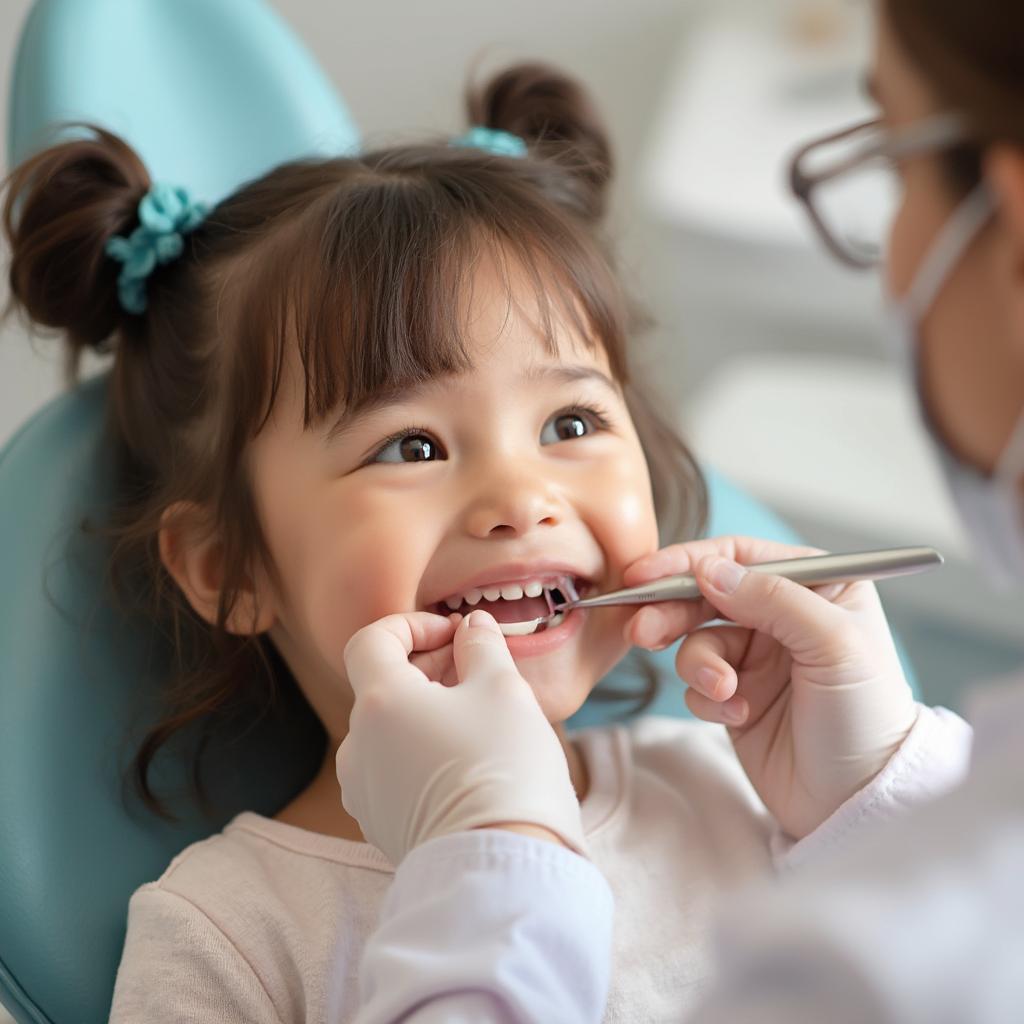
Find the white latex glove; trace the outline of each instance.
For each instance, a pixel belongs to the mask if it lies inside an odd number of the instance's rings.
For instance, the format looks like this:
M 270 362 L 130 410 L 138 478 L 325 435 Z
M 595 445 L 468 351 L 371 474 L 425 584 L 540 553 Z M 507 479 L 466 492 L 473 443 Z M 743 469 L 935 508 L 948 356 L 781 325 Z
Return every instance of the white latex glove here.
M 579 805 L 560 741 L 541 709 L 528 683 L 522 678 L 494 618 L 479 609 L 459 622 L 426 612 L 389 615 L 359 630 L 346 645 L 344 660 L 355 698 L 348 734 L 337 751 L 336 766 L 345 810 L 357 819 L 365 837 L 397 865 L 412 848 L 434 837 L 475 828 L 522 822 L 547 828 L 577 852 L 586 855 Z M 434 651 L 451 642 L 457 682 L 449 687 L 433 680 L 409 660 L 413 652 Z
M 682 601 L 645 605 L 624 627 L 627 641 L 658 650 L 688 633 L 676 656 L 677 672 L 689 687 L 685 702 L 698 718 L 726 724 L 739 759 L 761 798 L 785 831 L 798 840 L 811 832 L 881 770 L 911 730 L 919 711 L 903 672 L 876 589 L 872 583 L 837 584 L 813 590 L 779 577 L 744 570 L 741 565 L 825 553 L 742 537 L 722 537 L 670 546 L 636 561 L 623 575 L 624 586 L 634 586 L 675 573 L 694 572 L 706 601 Z M 738 624 L 697 628 L 715 617 Z

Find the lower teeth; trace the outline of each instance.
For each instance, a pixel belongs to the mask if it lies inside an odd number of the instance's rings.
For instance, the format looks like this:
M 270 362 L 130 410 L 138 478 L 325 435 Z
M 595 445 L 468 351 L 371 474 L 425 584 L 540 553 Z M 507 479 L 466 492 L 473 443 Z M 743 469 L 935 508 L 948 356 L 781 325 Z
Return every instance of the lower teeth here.
M 502 633 L 507 636 L 531 635 L 544 629 L 556 628 L 565 618 L 565 613 L 559 612 L 547 618 L 523 623 L 499 623 Z

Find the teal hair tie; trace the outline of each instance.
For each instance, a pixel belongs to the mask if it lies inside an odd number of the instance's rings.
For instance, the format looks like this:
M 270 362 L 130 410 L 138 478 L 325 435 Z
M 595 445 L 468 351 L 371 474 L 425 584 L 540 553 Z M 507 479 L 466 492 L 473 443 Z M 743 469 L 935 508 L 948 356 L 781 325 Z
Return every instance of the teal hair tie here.
M 208 211 L 206 204 L 193 202 L 184 188 L 159 183 L 153 185 L 138 205 L 139 226 L 127 237 L 117 235 L 109 239 L 105 247 L 106 254 L 123 265 L 117 281 L 120 304 L 127 312 L 138 315 L 147 309 L 146 280 L 157 266 L 168 263 L 181 256 L 184 249 L 183 236 L 196 228 Z
M 474 126 L 461 136 L 451 140 L 449 144 L 453 146 L 479 148 L 502 156 L 523 157 L 527 155 L 527 146 L 523 139 L 507 131 L 480 126 Z

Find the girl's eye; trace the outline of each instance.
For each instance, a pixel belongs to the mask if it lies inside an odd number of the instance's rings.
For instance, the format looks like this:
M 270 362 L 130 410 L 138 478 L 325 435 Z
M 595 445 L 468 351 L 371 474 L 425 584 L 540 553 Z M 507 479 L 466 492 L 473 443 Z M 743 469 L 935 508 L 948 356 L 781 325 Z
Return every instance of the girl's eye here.
M 370 460 L 371 463 L 405 463 L 435 461 L 440 457 L 440 446 L 421 428 L 412 427 L 405 430 L 387 439 Z
M 588 406 L 574 406 L 555 415 L 546 423 L 541 435 L 541 443 L 550 443 L 582 437 L 603 429 L 609 429 L 611 424 L 605 415 L 598 409 Z M 545 436 L 549 434 L 548 427 L 553 427 L 554 437 L 545 442 Z
M 374 455 L 369 458 L 367 464 L 383 463 L 394 464 L 437 461 L 446 457 L 440 445 L 434 441 L 426 429 L 412 426 L 392 435 L 383 442 Z M 578 405 L 560 412 L 548 420 L 541 433 L 541 444 L 549 444 L 584 437 L 597 431 L 611 429 L 610 420 L 598 409 L 592 406 Z

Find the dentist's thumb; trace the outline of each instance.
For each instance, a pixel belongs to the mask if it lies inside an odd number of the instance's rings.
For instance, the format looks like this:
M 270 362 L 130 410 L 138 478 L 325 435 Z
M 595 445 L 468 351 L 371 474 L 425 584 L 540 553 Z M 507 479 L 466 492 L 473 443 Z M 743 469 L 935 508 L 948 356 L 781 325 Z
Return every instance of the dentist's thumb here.
M 751 570 L 726 558 L 712 556 L 702 560 L 696 568 L 695 575 L 702 592 L 722 615 L 740 625 L 769 635 L 789 650 L 796 660 L 820 665 L 841 657 L 846 635 L 842 610 L 808 588 L 782 577 Z
M 529 686 L 521 676 L 498 624 L 494 617 L 484 610 L 476 609 L 464 618 L 457 628 L 453 640 L 453 655 L 459 683 L 482 681 L 492 682 L 507 681 L 513 685 L 517 682 L 528 690 Z

